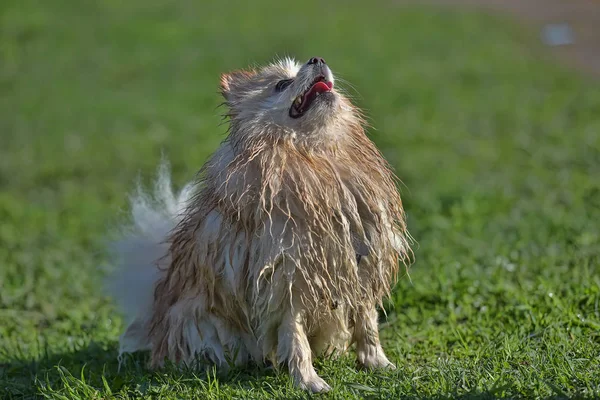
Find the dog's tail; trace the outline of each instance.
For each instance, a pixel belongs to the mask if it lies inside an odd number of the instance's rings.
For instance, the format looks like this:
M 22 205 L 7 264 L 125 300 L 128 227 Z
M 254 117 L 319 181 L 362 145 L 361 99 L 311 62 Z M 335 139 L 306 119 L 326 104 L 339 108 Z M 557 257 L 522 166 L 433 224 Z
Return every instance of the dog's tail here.
M 125 318 L 126 329 L 120 339 L 120 354 L 149 349 L 147 325 L 151 316 L 155 284 L 159 280 L 164 269 L 169 263 L 167 238 L 172 229 L 180 222 L 184 210 L 193 193 L 192 185 L 188 185 L 178 194 L 173 193 L 171 186 L 170 171 L 167 163 L 163 162 L 160 166 L 154 188 L 154 194 L 150 195 L 144 192 L 139 185 L 137 191 L 131 198 L 131 214 L 128 222 L 120 227 L 117 238 L 109 244 L 109 260 L 113 268 L 105 283 L 107 292 L 116 302 Z

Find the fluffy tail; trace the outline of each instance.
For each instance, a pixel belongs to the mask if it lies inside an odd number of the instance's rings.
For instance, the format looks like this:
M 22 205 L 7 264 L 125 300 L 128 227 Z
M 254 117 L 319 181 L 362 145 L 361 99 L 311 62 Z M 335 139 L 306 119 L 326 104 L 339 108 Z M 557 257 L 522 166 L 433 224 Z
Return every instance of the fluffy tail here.
M 110 244 L 109 251 L 113 272 L 106 281 L 106 289 L 118 305 L 126 320 L 126 330 L 120 338 L 120 354 L 148 349 L 147 322 L 151 316 L 154 290 L 155 284 L 162 275 L 158 265 L 165 266 L 169 264 L 168 245 L 165 240 L 170 232 L 180 221 L 184 210 L 192 194 L 192 185 L 188 185 L 177 195 L 172 192 L 169 167 L 164 161 L 159 168 L 153 196 L 145 193 L 139 186 L 134 196 L 131 197 L 131 217 L 129 222 L 120 228 L 117 239 Z

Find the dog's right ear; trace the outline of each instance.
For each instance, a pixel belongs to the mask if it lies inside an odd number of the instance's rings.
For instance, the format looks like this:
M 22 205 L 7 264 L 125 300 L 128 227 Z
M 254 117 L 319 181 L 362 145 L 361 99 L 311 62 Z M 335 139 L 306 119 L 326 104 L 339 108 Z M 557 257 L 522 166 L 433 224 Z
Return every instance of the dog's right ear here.
M 230 73 L 222 74 L 220 84 L 221 93 L 227 102 L 234 102 L 244 95 L 244 93 L 247 89 L 247 85 L 250 80 L 256 73 L 254 71 L 238 70 Z

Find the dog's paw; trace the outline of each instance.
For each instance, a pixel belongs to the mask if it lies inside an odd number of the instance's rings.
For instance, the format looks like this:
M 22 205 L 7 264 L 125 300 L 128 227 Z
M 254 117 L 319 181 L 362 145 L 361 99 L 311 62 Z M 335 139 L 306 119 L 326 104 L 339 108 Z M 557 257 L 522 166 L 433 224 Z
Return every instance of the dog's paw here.
M 315 374 L 314 376 L 299 383 L 299 387 L 304 390 L 308 391 L 312 393 L 324 393 L 330 391 L 331 387 L 321 378 Z
M 373 346 L 369 346 L 367 349 L 361 350 L 357 352 L 357 362 L 360 368 L 369 369 L 382 369 L 395 370 L 396 366 L 388 360 L 383 351 L 383 349 Z

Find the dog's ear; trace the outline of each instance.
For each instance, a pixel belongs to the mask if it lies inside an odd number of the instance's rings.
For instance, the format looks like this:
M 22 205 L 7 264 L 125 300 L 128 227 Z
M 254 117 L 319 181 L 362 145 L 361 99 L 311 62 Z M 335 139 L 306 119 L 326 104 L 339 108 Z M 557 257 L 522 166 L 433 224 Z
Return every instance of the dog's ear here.
M 246 90 L 249 82 L 256 73 L 255 71 L 238 70 L 230 73 L 222 74 L 220 84 L 221 93 L 227 102 L 233 102 L 240 98 Z

